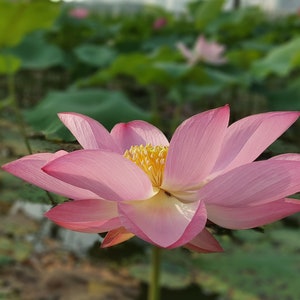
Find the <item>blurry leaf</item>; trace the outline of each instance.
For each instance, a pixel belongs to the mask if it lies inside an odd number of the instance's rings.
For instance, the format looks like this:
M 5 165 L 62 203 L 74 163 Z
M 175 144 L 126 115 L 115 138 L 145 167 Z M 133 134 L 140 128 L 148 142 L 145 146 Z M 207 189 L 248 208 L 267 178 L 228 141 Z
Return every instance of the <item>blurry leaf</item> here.
M 277 139 L 271 146 L 270 144 L 269 151 L 270 151 L 275 155 L 277 155 L 285 153 L 295 153 L 299 152 L 299 146 L 297 142 L 296 141 L 292 142 L 288 142 L 283 140 Z
M 269 75 L 273 73 L 280 76 L 285 76 L 289 74 L 293 69 L 300 66 L 300 36 L 294 39 L 273 49 L 267 56 L 253 63 L 252 70 L 253 74 L 259 78 L 264 78 Z
M 8 98 L 0 99 L 0 110 L 5 108 L 11 106 L 13 102 L 13 99 L 10 97 L 6 97 Z M 1 55 L 0 57 L 0 62 L 1 60 Z M 1 69 L 1 66 L 0 68 Z M 1 74 L 1 71 L 0 72 Z
M 227 57 L 229 61 L 238 67 L 248 70 L 251 65 L 257 60 L 261 57 L 261 52 L 258 50 L 248 48 L 245 48 L 241 49 L 235 49 L 226 53 L 226 57 Z
M 57 16 L 60 10 L 60 6 L 49 1 L 16 1 L 0 0 L 0 48 L 2 47 L 13 46 L 19 43 L 26 34 L 31 31 L 42 28 L 47 28 L 51 26 L 54 20 Z
M 21 61 L 18 58 L 11 54 L 0 54 L 0 74 L 12 74 L 16 73 L 19 69 L 21 65 Z
M 196 8 L 195 15 L 195 21 L 196 27 L 198 30 L 202 30 L 211 22 L 218 17 L 222 10 L 225 1 L 223 0 L 210 0 L 208 1 L 200 2 L 198 7 Z
M 93 66 L 101 67 L 109 65 L 115 58 L 116 57 L 116 53 L 112 48 L 105 46 L 98 46 L 90 44 L 84 44 L 74 49 L 74 51 L 78 58 L 83 62 Z
M 242 76 L 235 76 L 216 69 L 206 67 L 204 70 L 207 75 L 212 81 L 218 85 L 221 84 L 226 86 L 238 83 L 245 83 L 246 85 L 246 78 Z
M 209 23 L 204 29 L 212 35 L 220 35 L 220 41 L 228 45 L 234 44 L 235 45 L 243 45 L 243 41 L 247 42 L 251 39 L 252 41 L 253 34 L 257 39 L 257 35 L 264 33 L 266 19 L 266 15 L 264 11 L 258 6 L 246 6 L 236 10 L 223 11 L 218 17 L 218 18 Z
M 97 120 L 109 129 L 119 122 L 125 122 L 136 119 L 140 119 L 147 120 L 150 115 L 129 101 L 125 95 L 119 92 L 96 89 L 86 89 L 84 90 L 70 90 L 63 92 L 51 92 L 34 108 L 26 112 L 25 116 L 29 124 L 36 130 L 43 132 L 47 137 L 54 138 L 59 138 L 68 141 L 75 140 L 72 135 L 59 120 L 57 116 L 57 112 L 78 112 L 89 116 Z
M 168 86 L 172 84 L 171 78 L 167 73 L 160 69 L 155 66 L 156 60 L 144 54 L 140 53 L 134 53 L 132 54 L 127 54 L 119 55 L 114 61 L 109 68 L 99 71 L 89 78 L 83 81 L 85 85 L 99 84 L 108 82 L 113 79 L 123 75 L 133 77 L 138 83 L 142 85 L 155 84 L 167 85 Z
M 155 35 L 150 37 L 146 40 L 143 42 L 142 47 L 141 45 L 142 50 L 148 51 L 152 51 L 158 49 L 164 48 L 173 49 L 174 45 L 179 41 L 180 37 L 176 31 L 178 31 L 176 27 L 175 28 L 176 24 L 174 24 L 173 31 L 174 29 L 174 33 L 170 33 L 162 35 Z M 172 51 L 174 55 L 174 50 L 172 50 Z
M 57 46 L 49 44 L 45 41 L 42 31 L 37 31 L 32 33 L 25 37 L 21 44 L 11 51 L 22 60 L 22 67 L 30 69 L 39 69 L 48 68 L 56 65 L 60 65 L 64 63 L 63 53 Z
M 284 229 L 279 229 L 270 232 L 270 236 L 272 240 L 273 243 L 276 244 L 276 247 L 279 247 L 285 251 L 290 251 L 295 253 L 299 253 L 300 249 L 299 234 L 298 230 Z M 300 205 L 300 200 L 299 203 Z
M 281 88 L 280 90 L 267 92 L 268 103 L 270 108 L 273 110 L 300 110 L 300 78 L 296 78 L 296 79 L 288 83 L 286 87 Z
M 165 71 L 166 73 L 172 77 L 177 78 L 179 78 L 183 76 L 190 71 L 190 66 L 187 64 L 183 64 L 172 62 L 174 63 L 163 62 L 159 62 L 154 65 L 158 68 Z
M 216 84 L 207 85 L 203 85 L 187 84 L 184 88 L 186 95 L 187 99 L 191 99 L 191 101 L 199 101 L 199 98 L 200 100 L 202 96 L 215 95 L 220 92 L 223 88 L 223 86 L 222 84 L 214 83 Z
M 239 243 L 234 244 L 225 240 L 221 242 L 226 249 L 225 253 L 205 255 L 195 255 L 193 260 L 195 266 L 198 265 L 198 272 L 196 276 L 196 282 L 209 292 L 213 293 L 217 293 L 222 297 L 230 297 L 231 300 L 239 300 L 243 299 L 252 300 L 270 299 L 274 300 L 291 299 L 298 299 L 293 297 L 300 294 L 300 287 L 298 284 L 298 276 L 300 269 L 300 259 L 298 253 L 300 244 L 297 235 L 297 231 L 276 229 L 273 229 L 263 234 L 250 230 L 236 231 L 234 235 L 238 238 Z
M 153 83 L 159 83 L 165 80 L 165 72 L 154 67 L 152 62 L 150 58 L 143 54 L 136 53 L 136 54 L 125 55 L 119 56 L 113 64 L 111 69 L 112 73 L 116 75 L 118 74 L 129 75 L 136 79 L 140 84 L 145 85 Z
M 181 57 L 181 54 L 176 49 L 175 52 L 173 47 L 170 47 L 165 44 L 164 46 L 158 47 L 155 50 L 151 56 L 152 61 L 157 62 L 164 62 L 175 63 L 173 62 L 177 60 L 177 58 Z M 174 43 L 171 45 L 174 46 Z M 177 40 L 178 42 L 178 39 Z

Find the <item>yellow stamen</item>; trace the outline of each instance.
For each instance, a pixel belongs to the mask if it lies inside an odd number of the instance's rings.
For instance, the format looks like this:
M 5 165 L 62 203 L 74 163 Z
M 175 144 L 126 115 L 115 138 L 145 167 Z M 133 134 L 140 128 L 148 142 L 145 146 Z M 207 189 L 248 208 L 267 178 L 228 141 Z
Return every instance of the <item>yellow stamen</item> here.
M 138 166 L 147 174 L 151 181 L 154 187 L 160 187 L 162 183 L 165 164 L 168 148 L 167 146 L 153 146 L 150 144 L 145 145 L 147 146 L 142 145 L 136 146 L 131 146 L 131 148 L 124 153 L 124 157 L 132 161 Z

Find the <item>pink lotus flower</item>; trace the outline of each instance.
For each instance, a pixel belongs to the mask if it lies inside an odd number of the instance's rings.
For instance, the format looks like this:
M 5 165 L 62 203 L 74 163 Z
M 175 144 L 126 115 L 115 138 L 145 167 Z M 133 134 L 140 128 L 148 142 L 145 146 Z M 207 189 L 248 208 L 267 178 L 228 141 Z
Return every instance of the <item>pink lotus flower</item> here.
M 89 15 L 89 10 L 85 8 L 81 7 L 76 7 L 78 8 L 74 8 L 69 11 L 69 15 L 74 18 L 79 19 L 84 19 L 88 17 Z
M 226 58 L 222 56 L 225 49 L 225 47 L 215 42 L 208 42 L 205 38 L 204 36 L 200 36 L 197 40 L 196 42 L 193 50 L 188 49 L 184 43 L 178 42 L 177 47 L 182 54 L 187 60 L 190 65 L 194 65 L 198 62 L 202 61 L 213 64 L 218 65 L 223 64 L 226 62 Z
M 153 25 L 153 29 L 156 29 L 157 30 L 162 28 L 166 26 L 167 24 L 167 19 L 165 18 L 158 18 L 154 21 Z
M 300 201 L 286 197 L 300 191 L 300 154 L 290 154 L 280 155 L 268 160 L 254 161 L 262 152 L 296 121 L 299 116 L 299 112 L 271 112 L 249 116 L 234 123 L 228 127 L 229 107 L 225 106 L 195 115 L 183 122 L 176 130 L 170 142 L 160 130 L 145 121 L 135 121 L 117 124 L 110 133 L 100 124 L 91 118 L 75 113 L 59 113 L 60 119 L 70 130 L 84 149 L 72 152 L 59 151 L 55 154 L 41 153 L 30 155 L 4 165 L 3 169 L 31 183 L 49 191 L 65 196 L 74 200 L 56 206 L 46 213 L 47 217 L 62 227 L 77 231 L 93 233 L 107 232 L 101 247 L 108 247 L 124 241 L 135 235 L 152 244 L 165 248 L 173 248 L 183 246 L 199 252 L 213 252 L 222 251 L 221 246 L 206 227 L 207 220 L 225 228 L 234 229 L 245 229 L 264 225 L 300 211 Z

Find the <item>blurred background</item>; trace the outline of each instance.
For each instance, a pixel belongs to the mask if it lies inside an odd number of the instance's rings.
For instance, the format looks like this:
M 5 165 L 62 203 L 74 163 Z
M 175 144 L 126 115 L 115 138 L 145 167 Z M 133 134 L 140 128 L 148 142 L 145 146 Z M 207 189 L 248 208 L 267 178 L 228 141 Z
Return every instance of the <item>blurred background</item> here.
M 70 151 L 80 148 L 73 137 L 58 120 L 56 112 L 73 111 L 93 117 L 110 129 L 118 122 L 142 119 L 160 127 L 169 138 L 182 120 L 201 111 L 227 104 L 231 106 L 231 122 L 250 114 L 280 110 L 300 110 L 300 0 L 226 0 L 181 1 L 177 0 L 143 1 L 95 1 L 0 0 L 0 165 L 33 152 L 53 152 L 59 149 Z M 148 279 L 149 247 L 137 238 L 108 249 L 100 249 L 101 236 L 80 234 L 58 228 L 42 216 L 51 206 L 49 196 L 44 192 L 0 170 L 0 299 L 37 300 L 145 299 Z M 300 272 L 300 218 L 298 214 L 271 225 L 254 230 L 236 231 L 217 230 L 216 235 L 226 252 L 219 254 L 196 254 L 184 249 L 165 251 L 163 255 L 162 299 L 261 300 L 298 300 L 300 296 L 299 276 Z M 264 159 L 285 152 L 300 152 L 300 125 L 299 121 L 259 157 Z M 55 195 L 50 195 L 57 203 L 65 200 Z

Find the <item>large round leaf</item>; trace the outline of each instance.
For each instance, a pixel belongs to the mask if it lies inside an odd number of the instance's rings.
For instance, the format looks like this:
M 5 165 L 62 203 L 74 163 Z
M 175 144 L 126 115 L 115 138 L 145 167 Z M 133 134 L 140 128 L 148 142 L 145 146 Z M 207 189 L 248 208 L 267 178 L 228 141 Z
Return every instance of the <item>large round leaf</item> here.
M 41 28 L 47 28 L 51 26 L 54 20 L 60 12 L 60 5 L 47 1 L 16 1 L 0 0 L 0 47 L 14 46 L 20 42 L 26 34 L 36 29 Z
M 58 138 L 67 141 L 75 140 L 72 135 L 59 120 L 57 116 L 57 112 L 78 112 L 89 116 L 97 120 L 109 129 L 119 122 L 125 122 L 136 119 L 148 120 L 150 115 L 129 101 L 125 95 L 119 92 L 113 91 L 109 91 L 98 89 L 87 89 L 85 90 L 70 90 L 63 92 L 50 92 L 34 109 L 28 110 L 25 114 L 26 119 L 33 128 L 44 133 L 48 138 Z
M 56 46 L 47 43 L 44 38 L 42 31 L 37 31 L 32 33 L 25 37 L 21 44 L 11 51 L 22 60 L 22 67 L 30 69 L 39 69 L 48 68 L 56 65 L 60 65 L 64 63 L 64 56 L 62 50 Z
M 254 75 L 260 79 L 264 79 L 266 77 L 271 74 L 275 74 L 281 76 L 285 76 L 289 74 L 293 70 L 297 67 L 299 68 L 300 64 L 300 37 L 291 40 L 290 41 L 275 48 L 265 57 L 261 59 L 254 62 L 252 67 L 252 71 Z
M 109 65 L 115 58 L 116 56 L 116 51 L 109 47 L 105 46 L 100 46 L 89 44 L 85 44 L 78 47 L 77 46 L 74 51 L 79 60 L 83 62 L 92 66 L 101 67 Z

